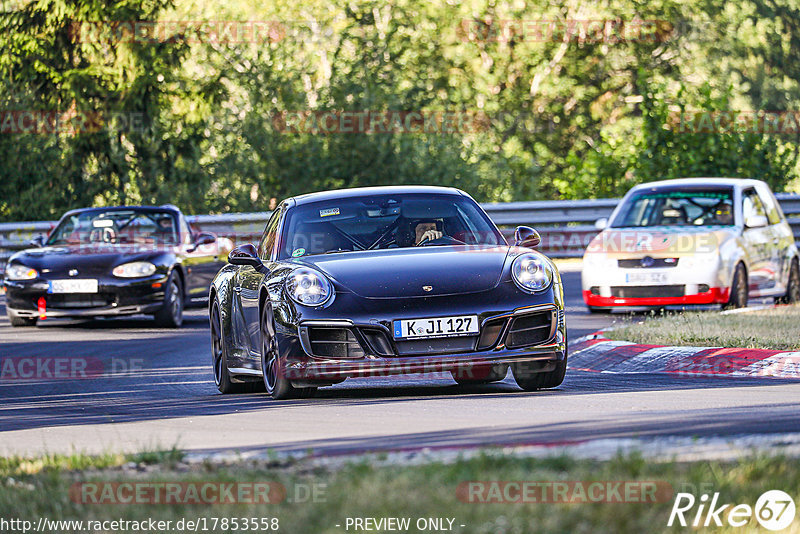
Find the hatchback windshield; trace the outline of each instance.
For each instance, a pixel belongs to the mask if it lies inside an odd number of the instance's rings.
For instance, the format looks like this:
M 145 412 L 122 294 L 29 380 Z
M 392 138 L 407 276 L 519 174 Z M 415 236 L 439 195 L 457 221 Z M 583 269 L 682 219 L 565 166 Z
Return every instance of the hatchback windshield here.
M 666 190 L 648 191 L 633 195 L 625 203 L 611 225 L 613 227 L 687 226 L 734 225 L 733 192 L 729 187 L 704 190 Z
M 285 258 L 330 253 L 424 246 L 465 245 L 496 245 L 506 243 L 493 224 L 470 198 L 453 195 L 400 194 L 338 199 L 298 206 L 288 212 L 279 258 Z
M 48 245 L 76 245 L 99 244 L 121 245 L 130 244 L 178 244 L 175 217 L 170 212 L 164 211 L 126 209 L 124 210 L 94 211 L 83 211 L 72 215 L 63 220 L 51 235 L 47 242 Z

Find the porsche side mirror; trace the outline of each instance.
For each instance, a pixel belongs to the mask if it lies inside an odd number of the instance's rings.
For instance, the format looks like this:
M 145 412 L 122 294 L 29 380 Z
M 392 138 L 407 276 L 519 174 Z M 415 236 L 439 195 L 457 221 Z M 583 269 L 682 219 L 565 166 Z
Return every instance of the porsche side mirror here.
M 36 247 L 40 247 L 44 246 L 44 242 L 45 240 L 44 236 L 40 234 L 40 235 L 35 236 L 34 238 L 29 241 L 29 244 Z
M 229 263 L 236 265 L 245 265 L 258 268 L 264 265 L 258 256 L 257 251 L 254 245 L 248 243 L 239 246 L 235 248 L 229 253 L 228 258 Z
M 607 228 L 608 224 L 608 219 L 606 218 L 601 218 L 601 219 L 596 220 L 594 225 L 597 230 L 601 230 L 601 231 Z
M 764 227 L 768 226 L 768 220 L 766 216 L 761 215 L 749 216 L 745 221 L 745 226 L 748 228 L 757 228 Z
M 538 246 L 541 241 L 540 234 L 533 228 L 525 226 L 518 226 L 515 231 L 515 245 L 523 247 L 534 248 Z

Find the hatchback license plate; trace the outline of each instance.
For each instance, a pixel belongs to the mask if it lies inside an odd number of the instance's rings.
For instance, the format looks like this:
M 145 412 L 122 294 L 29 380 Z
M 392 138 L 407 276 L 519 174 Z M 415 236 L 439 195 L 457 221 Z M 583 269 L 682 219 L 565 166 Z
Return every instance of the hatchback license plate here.
M 56 294 L 71 293 L 98 293 L 99 289 L 98 279 L 73 279 L 71 280 L 53 280 L 49 282 L 49 286 L 48 293 Z
M 635 284 L 639 284 L 643 283 L 648 284 L 666 284 L 668 281 L 668 277 L 667 273 L 647 273 L 635 272 L 635 273 L 626 273 L 626 283 Z
M 477 315 L 470 315 L 468 316 L 459 316 L 419 319 L 401 320 L 394 320 L 393 325 L 394 335 L 395 339 L 415 339 L 441 337 L 465 336 L 478 334 L 479 330 L 478 319 Z

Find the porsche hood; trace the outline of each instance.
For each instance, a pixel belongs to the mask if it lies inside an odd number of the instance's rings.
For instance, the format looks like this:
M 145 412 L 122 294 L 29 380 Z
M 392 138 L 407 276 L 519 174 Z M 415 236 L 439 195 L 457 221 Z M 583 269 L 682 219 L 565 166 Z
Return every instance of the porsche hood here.
M 477 293 L 495 288 L 502 278 L 509 247 L 432 246 L 423 248 L 407 248 L 372 251 L 364 251 L 312 256 L 297 259 L 293 262 L 315 268 L 325 274 L 344 290 L 366 298 L 402 298 Z

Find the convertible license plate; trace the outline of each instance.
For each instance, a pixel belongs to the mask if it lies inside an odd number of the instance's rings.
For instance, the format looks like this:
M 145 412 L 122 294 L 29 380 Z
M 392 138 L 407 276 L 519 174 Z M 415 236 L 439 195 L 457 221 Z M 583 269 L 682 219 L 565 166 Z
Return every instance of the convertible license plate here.
M 667 273 L 660 273 L 656 272 L 646 273 L 641 273 L 638 272 L 634 273 L 626 273 L 626 283 L 636 284 L 640 283 L 655 284 L 664 284 L 668 282 L 668 277 Z
M 471 315 L 467 316 L 459 316 L 419 319 L 401 320 L 394 320 L 393 325 L 394 335 L 395 339 L 402 339 L 465 336 L 478 334 L 479 330 L 478 319 L 477 315 Z
M 51 280 L 49 283 L 48 293 L 58 294 L 59 293 L 98 293 L 99 289 L 98 279 L 73 279 L 71 280 Z

